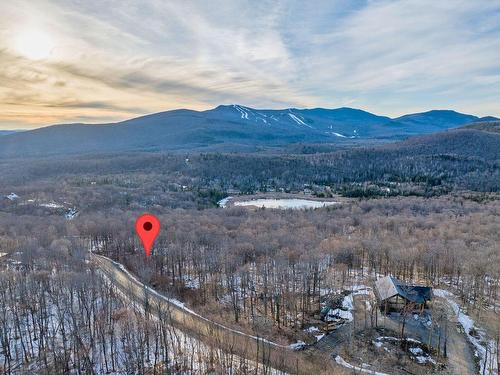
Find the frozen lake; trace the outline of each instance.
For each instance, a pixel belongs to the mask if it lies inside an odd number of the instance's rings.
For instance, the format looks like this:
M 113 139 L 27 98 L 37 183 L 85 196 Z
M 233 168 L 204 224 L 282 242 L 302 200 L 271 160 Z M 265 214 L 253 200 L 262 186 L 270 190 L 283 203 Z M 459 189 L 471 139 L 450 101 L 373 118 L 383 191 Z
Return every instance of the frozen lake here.
M 276 209 L 299 209 L 320 208 L 333 205 L 339 204 L 339 202 L 329 201 L 320 201 L 296 198 L 284 199 L 262 198 L 258 199 L 243 201 L 234 201 L 233 206 L 247 206 L 262 207 Z M 227 204 L 230 199 L 229 196 L 218 203 L 222 207 L 227 207 Z

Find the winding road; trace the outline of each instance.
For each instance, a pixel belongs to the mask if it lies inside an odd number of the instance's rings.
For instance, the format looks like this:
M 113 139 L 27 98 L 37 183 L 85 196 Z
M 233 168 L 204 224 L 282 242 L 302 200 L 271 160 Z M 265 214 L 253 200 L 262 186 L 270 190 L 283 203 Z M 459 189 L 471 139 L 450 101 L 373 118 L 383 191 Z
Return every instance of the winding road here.
M 259 363 L 282 372 L 293 374 L 300 373 L 312 373 L 317 366 L 317 361 L 321 361 L 325 365 L 323 357 L 318 357 L 316 351 L 296 352 L 285 346 L 231 328 L 210 320 L 185 307 L 181 302 L 164 296 L 141 282 L 120 264 L 106 257 L 91 253 L 91 261 L 112 285 L 132 303 L 135 309 L 142 311 L 147 308 L 149 312 L 157 317 L 161 314 L 168 317 L 168 323 L 209 345 L 217 347 L 225 351 Z M 458 329 L 453 326 L 456 322 L 450 319 L 450 326 L 448 330 L 448 361 L 454 375 L 474 375 L 478 372 L 471 349 L 465 337 Z M 410 318 L 406 330 L 408 335 L 426 342 L 428 332 L 416 326 Z M 398 332 L 400 323 L 387 317 L 383 325 Z M 321 352 L 331 351 L 331 345 L 326 345 L 332 340 L 323 340 L 318 343 L 316 348 Z M 344 337 L 338 332 L 335 337 Z M 341 342 L 336 342 L 334 346 L 339 346 Z M 344 329 L 349 330 L 347 324 Z
M 207 344 L 256 362 L 284 373 L 294 374 L 301 373 L 312 373 L 317 366 L 315 361 L 319 359 L 312 355 L 307 355 L 294 351 L 288 347 L 233 329 L 212 321 L 200 315 L 186 307 L 180 302 L 174 299 L 168 298 L 142 283 L 134 276 L 126 270 L 124 266 L 106 257 L 92 253 L 90 254 L 91 261 L 103 275 L 120 293 L 124 295 L 136 310 L 143 311 L 147 309 L 152 315 L 167 317 L 168 323 L 189 335 L 198 339 Z

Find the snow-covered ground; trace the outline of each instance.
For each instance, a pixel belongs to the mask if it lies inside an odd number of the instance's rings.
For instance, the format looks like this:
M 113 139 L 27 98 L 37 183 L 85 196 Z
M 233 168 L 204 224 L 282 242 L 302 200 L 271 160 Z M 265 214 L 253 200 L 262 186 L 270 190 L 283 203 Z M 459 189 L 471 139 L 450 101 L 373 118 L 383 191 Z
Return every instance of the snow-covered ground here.
M 298 209 L 319 208 L 339 204 L 339 202 L 325 201 L 320 201 L 301 199 L 296 198 L 284 199 L 263 198 L 259 199 L 244 201 L 235 201 L 234 204 L 236 206 L 252 206 L 269 208 L 276 209 Z M 226 201 L 224 204 L 228 203 Z
M 60 204 L 53 202 L 48 202 L 46 203 L 39 203 L 40 208 L 41 207 L 50 208 L 63 208 L 64 206 Z
M 218 206 L 222 208 L 226 208 L 227 205 L 230 200 L 234 198 L 230 196 L 225 198 L 224 198 L 217 202 Z
M 253 119 L 254 122 L 262 121 L 263 123 L 268 124 L 267 117 L 267 115 L 263 113 L 254 110 L 250 108 L 238 105 L 232 105 L 233 108 L 237 111 L 241 118 L 242 119 L 249 120 Z M 273 118 L 273 120 L 277 121 L 277 119 Z
M 290 112 L 288 115 L 289 115 L 292 120 L 294 120 L 297 124 L 311 128 L 313 127 L 309 125 L 304 122 L 299 116 L 294 114 Z
M 75 218 L 79 213 L 77 209 L 75 208 L 71 208 L 73 209 L 70 209 L 66 212 L 65 217 L 67 220 L 71 220 Z
M 260 198 L 256 199 L 244 201 L 235 201 L 233 206 L 250 206 L 270 208 L 277 209 L 297 209 L 320 208 L 337 204 L 341 202 L 325 201 L 319 201 L 296 198 L 285 198 L 281 199 L 267 198 Z M 234 197 L 230 196 L 217 201 L 218 206 L 222 208 L 227 208 L 228 204 Z
M 362 364 L 362 366 L 360 367 L 352 365 L 347 362 L 339 355 L 338 354 L 335 358 L 336 363 L 346 368 L 352 369 L 353 371 L 357 371 L 367 373 L 378 375 L 389 375 L 381 372 L 377 372 L 369 368 L 372 366 L 368 364 Z
M 319 341 L 324 338 L 326 334 L 322 333 L 323 334 L 315 335 L 316 340 Z
M 64 216 L 67 220 L 71 220 L 79 215 L 79 210 L 75 207 L 69 202 L 64 201 L 63 203 L 59 203 L 55 201 L 45 201 L 37 199 L 30 198 L 20 204 L 27 205 L 36 205 L 36 206 L 50 209 L 59 210 L 64 208 L 66 212 L 65 212 Z M 7 197 L 11 200 L 20 199 L 17 195 L 13 193 Z M 16 197 L 9 198 L 12 194 Z
M 412 347 L 408 349 L 412 354 L 416 361 L 421 364 L 431 363 L 435 364 L 437 362 L 428 355 L 419 347 Z
M 311 333 L 320 332 L 320 329 L 319 328 L 315 326 L 311 326 L 304 330 L 306 332 Z
M 234 108 L 241 114 L 241 118 L 244 119 L 248 119 L 248 112 L 246 111 L 241 107 L 237 105 L 233 105 L 233 109 Z
M 307 347 L 307 344 L 305 342 L 301 341 L 296 341 L 298 342 L 289 345 L 289 347 L 293 350 L 301 350 Z
M 351 312 L 351 311 L 340 309 L 330 309 L 330 310 L 325 318 L 325 322 L 345 321 L 349 322 L 353 320 L 353 316 Z
M 498 375 L 498 364 L 496 360 L 497 347 L 496 346 L 495 340 L 488 338 L 485 331 L 479 327 L 475 326 L 475 323 L 473 319 L 460 309 L 459 305 L 456 301 L 456 297 L 449 291 L 441 289 L 434 289 L 433 292 L 434 296 L 444 298 L 451 307 L 457 316 L 458 321 L 463 328 L 468 339 L 471 342 L 475 349 L 475 353 L 480 362 L 480 369 L 479 374 Z M 472 330 L 476 332 L 479 338 L 471 334 Z
M 191 289 L 199 289 L 200 287 L 200 282 L 198 278 L 192 277 L 188 275 L 183 275 L 184 285 L 186 288 Z
M 124 273 L 132 280 L 150 293 L 154 294 L 157 297 L 169 303 L 174 305 L 188 313 L 223 329 L 231 332 L 257 340 L 260 342 L 264 342 L 275 347 L 280 348 L 287 348 L 287 346 L 284 346 L 257 336 L 250 335 L 238 330 L 230 328 L 209 319 L 205 317 L 186 307 L 184 303 L 178 300 L 173 298 L 167 297 L 153 289 L 147 286 L 140 281 L 125 268 L 122 264 L 105 257 L 101 255 L 93 255 L 114 264 Z
M 500 300 L 496 297 L 498 288 L 500 285 L 500 279 L 485 275 L 482 281 L 482 296 L 480 293 L 476 294 L 475 288 L 468 291 L 466 296 L 463 295 L 464 291 L 464 283 L 469 282 L 462 276 L 451 278 L 444 276 L 439 278 L 438 283 L 447 285 L 449 291 L 456 293 L 460 291 L 461 298 L 467 298 L 470 304 L 474 304 L 478 302 L 478 298 L 481 298 L 482 307 L 496 312 L 500 311 Z M 470 288 L 465 288 L 466 290 Z
M 317 341 L 320 341 L 325 335 L 319 328 L 315 326 L 311 326 L 304 330 L 306 332 L 313 334 Z
M 12 192 L 11 193 L 5 196 L 8 199 L 12 201 L 13 201 L 19 198 L 20 197 L 16 194 Z
M 334 309 L 330 309 L 325 317 L 325 321 L 330 322 L 348 322 L 353 321 L 354 299 L 353 301 L 354 296 L 359 295 L 369 295 L 371 292 L 371 288 L 364 285 L 354 285 L 351 289 L 351 293 L 345 296 L 342 302 L 341 308 Z M 338 291 L 339 294 L 342 291 Z
M 177 345 L 180 354 L 189 358 L 190 354 L 196 353 L 201 351 L 207 353 L 214 350 L 214 348 L 210 348 L 201 341 L 186 334 L 182 331 L 169 325 L 169 331 L 173 332 L 171 346 Z M 253 372 L 276 375 L 283 373 L 273 368 L 264 368 L 260 367 L 253 361 L 231 354 L 226 353 L 221 350 L 215 348 L 215 355 L 218 357 L 230 356 L 224 361 L 230 361 L 235 368 L 243 365 Z M 145 313 L 144 306 L 139 304 L 117 288 L 115 288 L 115 292 L 131 307 L 135 310 L 143 314 Z M 188 312 L 201 317 L 200 315 L 189 309 L 181 302 L 175 299 L 167 297 L 146 286 L 144 287 L 154 294 Z M 201 374 L 209 370 L 204 367 L 208 365 L 205 358 L 199 358 L 198 360 L 194 359 L 195 368 L 200 370 Z M 124 266 L 119 263 L 111 261 L 120 266 L 118 267 L 135 281 L 139 283 L 141 282 L 128 272 Z M 105 283 L 112 285 L 111 280 L 107 277 L 105 273 L 101 272 L 100 275 Z M 155 321 L 159 318 L 153 315 L 152 317 Z M 298 351 L 298 348 L 292 347 L 293 343 L 290 348 Z M 270 342 L 262 338 L 261 341 Z
M 58 356 L 65 347 L 64 335 L 72 331 L 73 320 L 70 316 L 70 305 L 78 312 L 80 299 L 66 290 L 58 290 L 58 293 L 53 293 L 49 290 L 43 293 L 45 302 L 44 313 L 40 315 L 41 321 L 28 319 L 28 315 L 21 315 L 22 319 L 14 326 L 13 309 L 6 309 L 8 339 L 0 344 L 0 362 L 3 366 L 6 360 L 4 346 L 6 341 L 9 346 L 10 360 L 7 368 L 2 368 L 9 373 L 41 373 L 47 366 L 51 366 L 52 354 L 47 357 L 48 365 L 42 363 L 38 341 L 33 335 L 42 323 L 45 328 L 45 333 L 49 338 L 51 348 L 56 347 Z M 141 354 L 146 358 L 138 360 L 144 366 L 152 368 L 157 364 L 156 370 L 167 373 L 192 374 L 209 374 L 219 363 L 227 370 L 226 374 L 238 373 L 243 369 L 251 373 L 276 375 L 281 372 L 258 365 L 254 362 L 206 345 L 200 341 L 171 326 L 167 326 L 163 332 L 165 351 L 145 350 Z M 132 345 L 145 345 L 145 340 L 149 340 L 149 347 L 154 348 L 158 343 L 153 335 L 140 338 L 130 335 L 130 330 L 144 333 L 143 322 L 136 320 L 136 315 L 125 309 L 131 308 L 144 313 L 143 306 L 136 304 L 117 289 L 116 291 L 124 303 L 118 303 L 116 299 L 107 301 L 118 314 L 114 320 L 112 335 L 113 339 L 105 332 L 101 335 L 95 335 L 96 342 L 89 342 L 89 332 L 81 317 L 77 317 L 78 331 L 80 342 L 85 348 L 84 358 L 88 358 L 89 367 L 84 367 L 89 373 L 112 373 L 108 368 L 113 361 L 113 374 L 123 374 L 136 373 L 135 363 L 129 362 Z M 88 322 L 107 314 L 100 311 L 104 305 L 98 294 Z M 66 347 L 67 360 L 71 369 L 70 373 L 77 374 L 77 369 L 71 366 L 80 366 L 80 362 L 75 362 L 74 353 Z M 104 284 L 111 283 L 104 275 L 102 279 Z M 159 363 L 166 353 L 167 361 Z M 49 280 L 58 275 L 54 271 Z M 159 322 L 152 316 L 154 323 Z M 103 286 L 99 290 L 107 290 Z M 14 307 L 16 302 L 10 301 Z M 20 313 L 26 314 L 26 309 Z
M 420 347 L 422 344 L 421 342 L 415 339 L 411 338 L 406 338 L 405 341 L 414 345 L 408 349 L 411 356 L 414 360 L 420 364 L 424 364 L 429 363 L 436 364 L 436 361 Z M 382 348 L 388 352 L 391 352 L 388 348 L 383 345 L 387 341 L 392 341 L 399 342 L 403 339 L 389 336 L 381 336 L 372 341 L 373 345 L 378 348 Z
M 357 137 L 355 136 L 347 136 L 340 133 L 334 132 L 325 132 L 328 134 L 334 135 L 334 136 L 342 138 L 348 138 L 352 139 Z
M 380 336 L 382 337 L 377 337 L 374 342 L 394 341 L 400 341 L 403 339 L 390 336 Z M 406 338 L 405 341 L 416 344 L 420 344 L 422 343 L 418 340 L 411 338 Z

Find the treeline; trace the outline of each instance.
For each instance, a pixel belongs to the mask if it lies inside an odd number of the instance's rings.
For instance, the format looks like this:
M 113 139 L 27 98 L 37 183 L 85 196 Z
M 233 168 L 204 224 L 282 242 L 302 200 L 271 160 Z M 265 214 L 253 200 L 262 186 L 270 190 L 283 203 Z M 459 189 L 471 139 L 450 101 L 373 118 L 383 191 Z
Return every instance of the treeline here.
M 109 207 L 119 205 L 123 208 L 133 205 L 147 207 L 157 205 L 188 208 L 200 208 L 213 207 L 217 199 L 229 191 L 238 191 L 243 194 L 265 191 L 302 192 L 305 186 L 318 187 L 314 191 L 321 196 L 325 189 L 351 197 L 405 196 L 409 195 L 434 196 L 465 190 L 481 192 L 497 192 L 500 188 L 500 134 L 468 130 L 463 130 L 423 137 L 413 138 L 407 141 L 378 147 L 357 148 L 329 153 L 276 155 L 264 154 L 190 154 L 134 153 L 113 155 L 81 156 L 63 159 L 4 160 L 0 162 L 1 179 L 0 189 L 15 189 L 24 195 L 47 190 L 47 195 L 55 199 L 64 198 L 75 202 L 81 207 L 98 202 L 97 206 Z

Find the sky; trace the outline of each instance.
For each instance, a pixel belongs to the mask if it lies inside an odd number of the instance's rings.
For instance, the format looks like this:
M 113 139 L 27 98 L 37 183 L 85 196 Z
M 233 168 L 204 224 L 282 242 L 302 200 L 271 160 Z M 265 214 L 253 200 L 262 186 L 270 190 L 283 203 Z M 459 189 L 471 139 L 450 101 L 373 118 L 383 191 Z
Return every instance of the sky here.
M 447 0 L 369 1 L 347 0 L 308 1 L 257 1 L 79 0 L 11 0 L 0 2 L 0 129 L 28 129 L 59 123 L 106 123 L 176 108 L 208 109 L 218 105 L 235 103 L 258 108 L 352 107 L 394 117 L 407 113 L 438 109 L 452 109 L 481 116 L 492 115 L 500 117 L 500 0 Z

